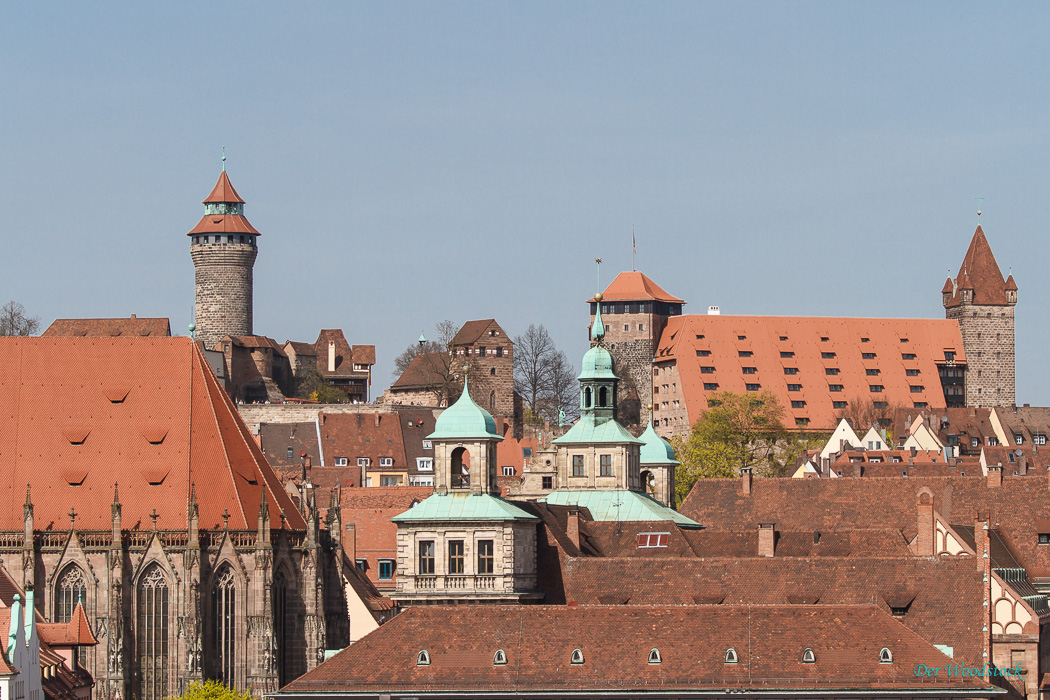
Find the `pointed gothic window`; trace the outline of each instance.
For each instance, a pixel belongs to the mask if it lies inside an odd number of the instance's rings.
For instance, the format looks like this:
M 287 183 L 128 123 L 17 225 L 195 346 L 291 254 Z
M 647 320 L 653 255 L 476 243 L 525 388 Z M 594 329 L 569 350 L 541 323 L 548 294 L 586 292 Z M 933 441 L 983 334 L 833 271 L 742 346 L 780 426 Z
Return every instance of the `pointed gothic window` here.
M 56 592 L 55 622 L 62 623 L 68 622 L 72 619 L 73 613 L 78 602 L 82 602 L 86 605 L 86 585 L 83 570 L 75 564 L 71 564 L 64 571 L 60 577 Z M 75 647 L 75 663 L 83 666 L 84 658 L 84 647 Z
M 287 651 L 290 646 L 288 636 L 287 581 L 283 570 L 278 570 L 274 578 L 272 596 L 275 647 L 274 652 L 274 659 L 278 675 L 279 685 L 283 685 L 291 679 L 291 674 L 288 673 L 288 656 Z
M 155 563 L 149 566 L 139 580 L 137 595 L 137 621 L 136 638 L 140 677 L 140 690 L 139 697 L 143 700 L 162 700 L 170 695 L 168 684 L 168 652 L 169 590 L 167 580 L 160 566 Z
M 217 571 L 212 596 L 212 614 L 213 652 L 218 662 L 216 670 L 216 678 L 231 687 L 235 685 L 236 633 L 236 583 L 232 568 L 229 564 L 225 564 Z

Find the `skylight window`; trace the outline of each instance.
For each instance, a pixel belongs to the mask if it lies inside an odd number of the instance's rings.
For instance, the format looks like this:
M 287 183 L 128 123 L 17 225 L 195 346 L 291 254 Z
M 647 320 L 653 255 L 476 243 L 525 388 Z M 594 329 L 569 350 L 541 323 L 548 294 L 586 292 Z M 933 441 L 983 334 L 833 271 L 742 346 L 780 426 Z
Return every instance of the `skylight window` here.
M 725 654 L 725 664 L 738 664 L 738 657 L 737 653 L 734 648 L 729 648 Z
M 660 653 L 658 649 L 654 648 L 649 652 L 648 659 L 648 663 L 651 665 L 660 664 L 662 661 Z
M 811 648 L 808 648 L 803 651 L 802 662 L 805 663 L 815 663 L 815 654 Z
M 893 659 L 891 651 L 887 648 L 883 647 L 880 652 L 880 664 L 888 664 L 892 663 Z
M 507 665 L 507 658 L 505 653 L 501 648 L 495 652 L 493 660 L 493 665 Z
M 417 655 L 417 666 L 429 666 L 431 662 L 429 654 L 427 650 L 421 650 Z
M 582 665 L 584 662 L 584 656 L 582 650 L 577 648 L 572 651 L 570 659 L 571 664 L 576 665 Z

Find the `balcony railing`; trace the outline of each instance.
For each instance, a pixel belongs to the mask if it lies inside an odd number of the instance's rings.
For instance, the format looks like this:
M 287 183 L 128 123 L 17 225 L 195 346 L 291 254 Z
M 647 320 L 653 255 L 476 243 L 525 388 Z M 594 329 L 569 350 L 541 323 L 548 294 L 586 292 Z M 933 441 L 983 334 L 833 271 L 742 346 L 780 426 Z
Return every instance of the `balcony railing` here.
M 419 591 L 449 591 L 462 592 L 479 591 L 494 592 L 503 588 L 498 581 L 504 577 L 493 575 L 424 575 L 411 577 L 400 577 L 400 581 L 414 580 L 414 590 Z

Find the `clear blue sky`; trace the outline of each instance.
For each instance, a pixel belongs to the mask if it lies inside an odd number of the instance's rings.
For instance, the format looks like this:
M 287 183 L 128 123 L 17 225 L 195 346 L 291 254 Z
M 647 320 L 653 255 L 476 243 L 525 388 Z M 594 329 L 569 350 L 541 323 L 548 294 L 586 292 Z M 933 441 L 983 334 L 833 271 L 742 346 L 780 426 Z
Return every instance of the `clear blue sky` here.
M 193 273 L 187 237 L 220 170 L 220 147 L 251 222 L 263 233 L 255 275 L 255 331 L 278 339 L 313 340 L 320 327 L 343 327 L 351 342 L 377 345 L 376 394 L 389 382 L 393 356 L 439 319 L 497 318 L 511 335 L 543 322 L 575 363 L 585 347 L 586 299 L 594 290 L 593 257 L 604 257 L 605 280 L 631 265 L 631 228 L 637 231 L 637 266 L 699 313 L 717 303 L 724 313 L 943 317 L 939 291 L 949 268 L 956 272 L 976 224 L 977 197 L 985 197 L 983 225 L 1004 273 L 1011 265 L 1020 289 L 1017 319 L 1018 401 L 1050 405 L 1050 377 L 1043 366 L 1050 328 L 1040 311 L 1050 296 L 1044 262 L 1050 214 L 1048 48 L 1050 10 L 1046 4 L 896 3 L 612 3 L 8 3 L 0 27 L 0 223 L 5 261 L 0 300 L 17 299 L 48 324 L 54 317 L 165 315 L 182 334 L 193 315 Z

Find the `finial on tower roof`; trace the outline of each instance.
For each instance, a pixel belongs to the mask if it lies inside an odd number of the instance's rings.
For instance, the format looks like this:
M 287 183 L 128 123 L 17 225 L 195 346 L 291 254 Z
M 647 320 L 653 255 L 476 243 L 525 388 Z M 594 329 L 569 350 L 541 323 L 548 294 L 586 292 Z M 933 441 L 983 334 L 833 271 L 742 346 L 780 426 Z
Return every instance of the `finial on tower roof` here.
M 222 150 L 222 155 L 221 159 L 222 163 L 222 170 L 224 173 L 225 169 L 225 165 L 226 157 L 225 152 L 225 148 L 223 145 Z
M 422 332 L 422 329 L 419 337 L 417 341 L 420 346 L 424 346 L 427 342 L 427 338 L 426 340 L 423 330 Z
M 976 199 L 978 203 L 977 213 L 978 223 L 980 227 L 980 218 L 982 213 L 981 208 L 982 210 L 982 205 L 985 198 L 983 197 L 978 197 L 974 199 Z
M 599 345 L 603 341 L 605 334 L 605 328 L 601 316 L 601 303 L 603 296 L 601 292 L 600 277 L 600 265 L 602 261 L 600 257 L 595 259 L 598 270 L 597 278 L 598 286 L 598 290 L 594 296 L 596 304 L 595 317 L 591 329 L 591 341 Z

